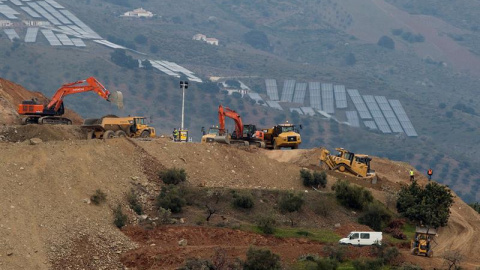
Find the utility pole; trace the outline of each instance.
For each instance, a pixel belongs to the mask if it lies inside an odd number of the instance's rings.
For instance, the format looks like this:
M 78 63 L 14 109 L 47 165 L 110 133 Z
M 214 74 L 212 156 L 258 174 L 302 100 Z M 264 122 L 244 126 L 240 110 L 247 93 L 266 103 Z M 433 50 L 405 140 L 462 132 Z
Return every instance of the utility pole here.
M 184 109 L 185 93 L 185 89 L 188 89 L 188 81 L 180 81 L 180 89 L 181 87 L 183 92 L 182 101 L 182 113 L 181 126 L 181 130 L 184 130 Z

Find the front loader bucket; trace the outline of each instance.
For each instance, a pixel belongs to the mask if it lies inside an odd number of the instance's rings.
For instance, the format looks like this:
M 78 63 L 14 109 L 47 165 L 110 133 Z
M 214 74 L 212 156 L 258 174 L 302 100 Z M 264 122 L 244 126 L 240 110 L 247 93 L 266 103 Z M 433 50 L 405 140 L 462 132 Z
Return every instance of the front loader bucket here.
M 225 144 L 230 144 L 230 142 L 228 136 L 216 136 L 215 138 L 215 142 Z
M 123 93 L 119 91 L 114 91 L 116 92 L 111 93 L 109 97 L 109 99 L 112 103 L 116 104 L 116 105 L 119 109 L 123 109 L 124 106 L 123 101 Z

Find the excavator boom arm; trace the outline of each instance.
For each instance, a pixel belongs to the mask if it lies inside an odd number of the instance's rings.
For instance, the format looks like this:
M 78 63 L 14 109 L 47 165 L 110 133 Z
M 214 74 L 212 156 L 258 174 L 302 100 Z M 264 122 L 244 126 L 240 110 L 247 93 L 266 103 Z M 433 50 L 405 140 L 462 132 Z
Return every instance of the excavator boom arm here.
M 242 137 L 243 135 L 243 123 L 241 118 L 239 114 L 235 111 L 227 107 L 224 108 L 222 105 L 219 105 L 218 113 L 219 119 L 219 124 L 220 126 L 219 131 L 221 135 L 225 133 L 225 117 L 228 117 L 234 120 L 235 124 L 235 128 L 236 136 L 238 137 Z
M 85 80 L 69 83 L 62 85 L 56 92 L 47 106 L 48 110 L 54 108 L 55 111 L 58 111 L 61 106 L 63 102 L 63 98 L 68 95 L 92 91 L 96 92 L 99 96 L 108 101 L 109 101 L 110 93 L 100 82 L 93 77 L 90 77 Z

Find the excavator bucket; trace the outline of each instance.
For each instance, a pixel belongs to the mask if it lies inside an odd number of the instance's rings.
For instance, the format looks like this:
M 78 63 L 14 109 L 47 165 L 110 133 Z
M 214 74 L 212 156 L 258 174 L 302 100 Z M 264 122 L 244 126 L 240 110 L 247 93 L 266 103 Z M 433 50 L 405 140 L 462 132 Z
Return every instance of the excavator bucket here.
M 228 135 L 224 135 L 226 136 L 215 136 L 214 141 L 218 143 L 226 144 L 230 144 L 229 138 Z
M 123 101 L 123 93 L 119 91 L 114 91 L 116 92 L 111 93 L 109 97 L 110 102 L 114 103 L 119 109 L 123 109 L 124 106 Z

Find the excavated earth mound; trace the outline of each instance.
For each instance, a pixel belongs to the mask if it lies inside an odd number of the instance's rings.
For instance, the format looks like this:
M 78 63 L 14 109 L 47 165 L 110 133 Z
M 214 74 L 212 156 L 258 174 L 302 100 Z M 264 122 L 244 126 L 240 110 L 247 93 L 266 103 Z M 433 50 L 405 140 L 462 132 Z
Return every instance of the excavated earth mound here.
M 18 105 L 24 100 L 31 100 L 32 98 L 36 98 L 42 103 L 47 104 L 47 98 L 42 94 L 38 92 L 32 92 L 27 90 L 21 86 L 4 79 L 0 78 L 0 125 L 21 124 L 20 117 L 17 112 Z M 66 109 L 64 116 L 72 120 L 74 124 L 81 124 L 83 121 L 81 117 L 73 111 Z

